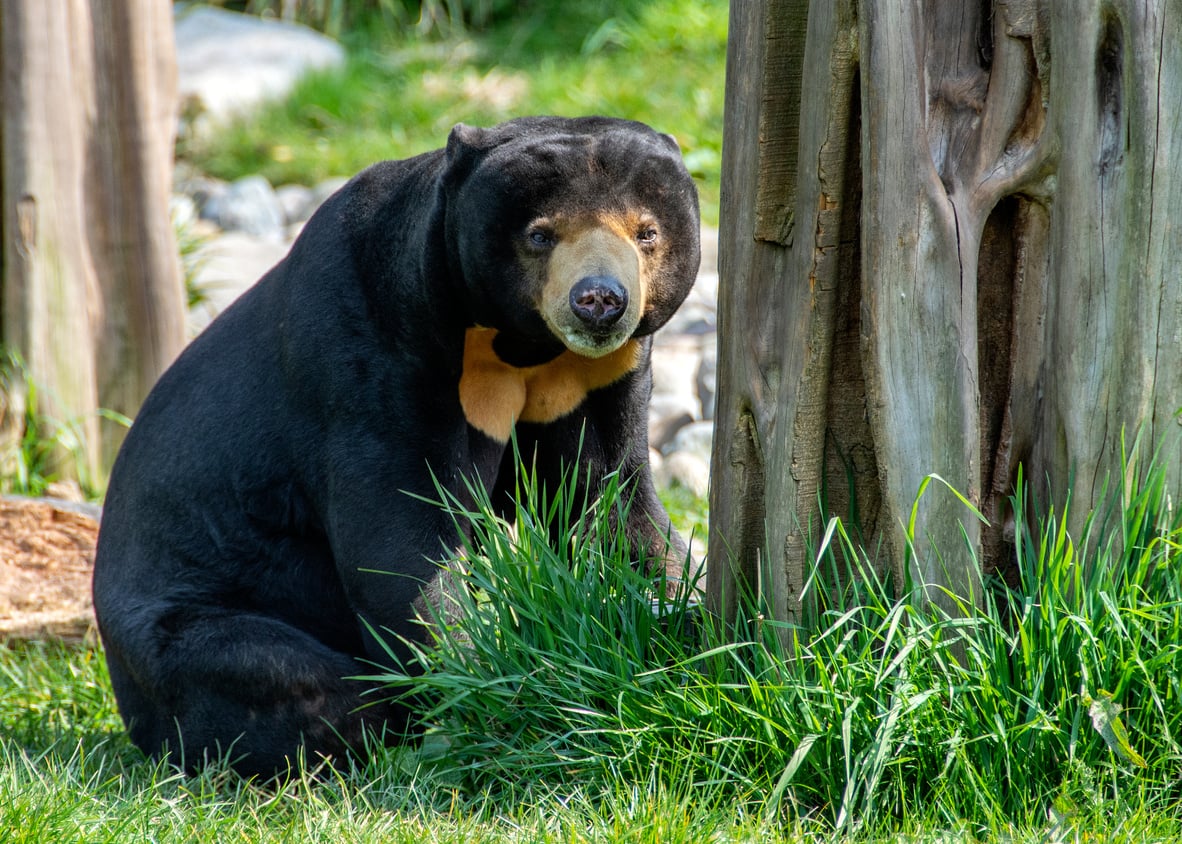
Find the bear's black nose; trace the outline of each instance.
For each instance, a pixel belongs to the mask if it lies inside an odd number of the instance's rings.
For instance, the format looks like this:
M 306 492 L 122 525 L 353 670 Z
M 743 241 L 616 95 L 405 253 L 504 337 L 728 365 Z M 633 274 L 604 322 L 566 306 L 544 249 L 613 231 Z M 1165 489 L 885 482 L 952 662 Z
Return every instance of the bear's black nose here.
M 592 276 L 581 279 L 570 291 L 570 306 L 574 314 L 590 328 L 600 330 L 607 329 L 621 318 L 627 308 L 628 300 L 627 291 L 618 280 L 610 276 Z

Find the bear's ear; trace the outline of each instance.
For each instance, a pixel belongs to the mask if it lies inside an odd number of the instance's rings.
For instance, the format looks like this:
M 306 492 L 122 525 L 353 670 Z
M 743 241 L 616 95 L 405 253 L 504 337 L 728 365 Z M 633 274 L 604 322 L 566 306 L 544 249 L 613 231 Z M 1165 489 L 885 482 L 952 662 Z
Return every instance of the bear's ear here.
M 449 165 L 453 165 L 468 155 L 485 150 L 494 145 L 487 130 L 481 128 L 458 123 L 450 131 L 446 147 L 446 159 Z
M 681 149 L 679 144 L 674 135 L 667 133 L 661 133 L 661 138 L 669 144 L 672 148 L 674 150 L 680 154 Z

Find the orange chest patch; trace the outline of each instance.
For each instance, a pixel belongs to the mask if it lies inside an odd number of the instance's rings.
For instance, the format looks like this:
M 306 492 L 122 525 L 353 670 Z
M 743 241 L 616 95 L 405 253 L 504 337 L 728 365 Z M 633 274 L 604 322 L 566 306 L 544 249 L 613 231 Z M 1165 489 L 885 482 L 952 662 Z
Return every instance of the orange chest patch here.
M 640 343 L 630 339 L 619 349 L 601 358 L 592 359 L 566 351 L 548 363 L 532 367 L 514 367 L 502 361 L 493 350 L 494 329 L 471 328 L 466 331 L 463 369 L 459 384 L 460 402 L 467 421 L 475 428 L 498 442 L 506 443 L 516 422 L 548 423 L 572 412 L 581 404 L 590 391 L 610 385 L 638 367 L 640 362 Z

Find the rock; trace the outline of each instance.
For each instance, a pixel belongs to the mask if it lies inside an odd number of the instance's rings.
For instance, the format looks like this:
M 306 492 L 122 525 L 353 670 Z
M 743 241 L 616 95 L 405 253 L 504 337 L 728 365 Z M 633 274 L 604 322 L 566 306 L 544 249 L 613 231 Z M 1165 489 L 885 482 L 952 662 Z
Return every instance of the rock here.
M 205 220 L 212 220 L 208 209 L 212 202 L 216 209 L 216 201 L 226 194 L 228 190 L 228 184 L 222 180 L 205 177 L 196 177 L 177 183 L 176 190 L 191 198 L 197 209 L 199 218 Z
M 696 301 L 710 306 L 712 309 L 716 309 L 717 303 L 719 279 L 717 272 L 712 269 L 706 269 L 704 260 L 703 268 L 698 277 L 690 297 L 692 301 Z
M 693 422 L 695 409 L 687 398 L 674 395 L 653 396 L 650 401 L 649 414 L 649 443 L 652 448 L 660 450 L 669 445 L 681 428 Z
M 718 282 L 716 273 L 703 269 L 699 274 L 694 285 L 685 301 L 662 331 L 678 334 L 686 334 L 701 336 L 714 333 L 717 325 L 717 290 Z M 705 229 L 702 236 L 706 238 L 707 234 Z M 705 256 L 703 260 L 703 268 L 706 262 Z
M 662 451 L 666 456 L 676 453 L 688 453 L 696 456 L 708 464 L 710 460 L 713 432 L 713 421 L 698 421 L 682 427 L 673 439 Z
M 683 399 L 694 419 L 701 418 L 701 408 L 698 402 L 695 380 L 700 354 L 701 342 L 695 338 L 682 336 L 673 331 L 658 335 L 653 347 L 652 360 L 653 397 L 675 396 Z
M 673 335 L 681 335 L 693 337 L 704 337 L 709 334 L 711 339 L 716 331 L 717 317 L 716 311 L 713 305 L 707 305 L 692 298 L 686 300 L 673 317 L 661 330 Z
M 301 223 L 307 221 L 319 205 L 312 189 L 299 185 L 284 185 L 274 190 L 283 213 L 285 224 L 289 226 L 296 223 Z
M 717 363 L 717 345 L 716 341 L 718 276 L 714 270 L 717 260 L 717 231 L 702 229 L 703 258 L 701 271 L 690 295 L 673 318 L 655 337 L 653 351 L 653 389 L 649 417 L 649 445 L 663 457 L 650 463 L 658 488 L 680 485 L 703 497 L 708 486 Z
M 259 237 L 279 239 L 284 235 L 285 218 L 283 208 L 274 190 L 264 177 L 256 175 L 246 177 L 231 183 L 224 193 L 210 198 L 203 209 L 202 216 L 213 221 L 225 231 L 240 231 Z
M 300 76 L 310 70 L 339 66 L 345 62 L 345 51 L 335 41 L 303 25 L 272 20 L 198 5 L 176 4 L 174 20 L 179 94 L 186 112 L 192 115 L 190 130 L 199 134 L 267 99 L 280 97 L 290 91 Z
M 719 231 L 715 228 L 703 225 L 700 234 L 701 255 L 700 274 L 705 275 L 713 275 L 717 280 L 718 260 L 718 249 Z
M 709 462 L 690 452 L 673 452 L 664 456 L 663 460 L 653 469 L 654 482 L 658 488 L 683 487 L 699 498 L 706 498 L 709 487 Z
M 235 299 L 285 256 L 290 247 L 290 241 L 271 238 L 261 238 L 241 232 L 228 232 L 211 239 L 202 249 L 197 271 L 196 285 L 205 293 L 207 300 L 202 306 L 190 310 L 188 317 L 189 336 L 194 336 Z
M 704 346 L 695 379 L 698 397 L 702 410 L 703 420 L 713 420 L 714 416 L 717 379 L 717 344 L 713 342 Z

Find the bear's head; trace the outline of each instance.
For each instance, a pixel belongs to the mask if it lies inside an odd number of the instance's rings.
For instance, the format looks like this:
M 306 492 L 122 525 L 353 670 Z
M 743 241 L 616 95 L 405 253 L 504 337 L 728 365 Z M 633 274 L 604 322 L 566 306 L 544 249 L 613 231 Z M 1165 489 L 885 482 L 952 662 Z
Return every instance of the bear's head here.
M 566 350 L 587 358 L 600 358 L 619 350 L 629 339 L 652 333 L 669 319 L 691 289 L 700 260 L 697 192 L 674 140 L 640 123 L 616 119 L 535 117 L 515 120 L 486 130 L 458 124 L 448 138 L 444 182 L 447 247 L 453 275 L 462 281 L 474 323 L 498 331 L 498 353 L 521 366 L 538 362 Z

